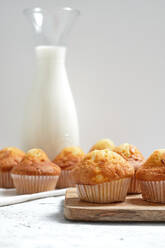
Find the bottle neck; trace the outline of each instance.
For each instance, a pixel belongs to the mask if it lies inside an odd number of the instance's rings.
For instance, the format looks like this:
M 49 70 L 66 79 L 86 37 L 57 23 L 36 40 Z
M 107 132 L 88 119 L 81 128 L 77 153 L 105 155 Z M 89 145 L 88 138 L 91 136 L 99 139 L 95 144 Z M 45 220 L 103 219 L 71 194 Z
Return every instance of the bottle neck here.
M 66 48 L 67 47 L 57 46 L 38 46 L 35 48 L 35 52 L 37 61 L 42 61 L 44 63 L 48 63 L 46 64 L 53 63 L 63 63 L 65 62 Z
M 38 87 L 48 87 L 48 85 L 53 85 L 55 81 L 56 82 L 56 86 L 59 82 L 61 84 L 64 80 L 62 79 L 66 77 L 65 62 L 65 56 L 66 48 L 64 47 L 41 46 L 36 47 L 36 80 L 38 83 Z

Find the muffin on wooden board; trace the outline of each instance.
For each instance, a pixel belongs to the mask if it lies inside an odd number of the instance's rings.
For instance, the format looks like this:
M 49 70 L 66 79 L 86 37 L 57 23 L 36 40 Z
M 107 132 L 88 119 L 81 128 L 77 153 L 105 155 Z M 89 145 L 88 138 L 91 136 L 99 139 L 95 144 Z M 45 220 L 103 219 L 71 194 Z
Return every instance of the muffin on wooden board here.
M 126 143 L 124 143 L 119 146 L 114 148 L 114 151 L 121 155 L 123 158 L 129 162 L 129 164 L 133 166 L 135 170 L 135 175 L 137 170 L 145 161 L 145 160 L 143 156 L 139 150 L 134 146 L 130 144 Z M 136 178 L 134 175 L 131 181 L 130 186 L 128 190 L 128 193 L 141 193 L 140 185 L 136 179 Z
M 25 153 L 19 149 L 14 147 L 8 147 L 1 150 L 0 151 L 0 188 L 13 188 L 14 186 L 13 181 L 10 174 L 11 171 L 14 166 L 21 162 L 21 161 L 25 155 Z
M 114 141 L 112 141 L 109 139 L 103 139 L 99 140 L 96 144 L 91 147 L 90 152 L 96 150 L 102 150 L 106 149 L 113 150 L 115 146 L 113 142 Z
M 81 162 L 85 155 L 83 151 L 78 147 L 74 147 L 67 147 L 62 150 L 55 158 L 52 162 L 56 164 L 61 168 L 61 172 L 60 177 L 57 184 L 57 188 L 61 188 L 74 187 L 75 185 L 72 175 L 72 169 L 76 166 Z
M 45 153 L 45 152 L 40 149 L 30 149 L 25 155 L 25 156 L 21 162 L 12 168 L 11 175 L 18 194 L 28 194 L 46 191 L 53 190 L 55 189 L 61 170 L 60 167 L 59 167 L 50 161 Z
M 148 201 L 153 202 L 165 203 L 165 149 L 159 149 L 154 151 L 146 161 L 137 171 L 136 176 L 137 180 L 139 180 L 142 192 L 142 196 L 144 200 Z
M 116 153 L 107 149 L 103 150 L 96 150 L 91 152 L 86 155 L 82 162 L 78 166 L 73 169 L 73 175 L 76 185 L 80 199 L 86 201 L 90 202 L 103 203 L 109 203 L 113 202 L 124 201 L 127 193 L 131 178 L 134 174 L 134 169 L 123 157 Z

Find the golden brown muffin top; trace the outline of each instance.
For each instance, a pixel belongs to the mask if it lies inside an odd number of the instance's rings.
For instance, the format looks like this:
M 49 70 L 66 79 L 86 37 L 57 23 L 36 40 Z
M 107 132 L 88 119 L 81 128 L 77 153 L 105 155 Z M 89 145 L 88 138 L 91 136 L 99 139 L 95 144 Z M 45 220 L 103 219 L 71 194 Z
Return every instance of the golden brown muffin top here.
M 158 149 L 153 152 L 142 166 L 138 169 L 136 173 L 136 177 L 138 180 L 151 181 L 156 181 L 165 180 L 165 149 Z
M 25 153 L 19 149 L 14 147 L 8 147 L 6 148 L 5 148 L 1 150 L 0 151 L 0 171 L 4 172 L 8 172 L 9 171 L 22 160 L 25 155 Z
M 60 167 L 59 167 L 50 161 L 44 151 L 40 149 L 30 149 L 25 155 L 25 156 L 21 162 L 13 168 L 11 172 L 12 174 L 25 175 L 43 175 L 52 176 L 59 175 L 61 171 Z
M 103 139 L 99 140 L 96 144 L 91 147 L 90 152 L 96 150 L 102 150 L 106 149 L 113 150 L 115 146 L 114 145 L 113 141 L 112 141 L 109 139 Z
M 91 152 L 86 155 L 82 162 L 78 166 L 73 169 L 73 176 L 76 184 L 84 184 L 91 185 L 100 184 L 105 182 L 109 182 L 113 180 L 118 180 L 124 178 L 132 177 L 134 174 L 134 169 L 123 157 L 116 153 L 107 149 L 103 150 L 96 150 Z
M 133 166 L 136 171 L 145 161 L 145 159 L 139 150 L 134 146 L 130 144 L 126 143 L 122 144 L 121 145 L 114 148 L 114 151 L 119 154 L 125 159 Z
M 72 147 L 67 147 L 65 148 L 57 155 L 53 161 L 56 164 L 61 167 L 62 170 L 70 170 L 80 163 L 84 157 L 85 155 L 85 153 L 78 147 L 74 147 L 74 146 Z

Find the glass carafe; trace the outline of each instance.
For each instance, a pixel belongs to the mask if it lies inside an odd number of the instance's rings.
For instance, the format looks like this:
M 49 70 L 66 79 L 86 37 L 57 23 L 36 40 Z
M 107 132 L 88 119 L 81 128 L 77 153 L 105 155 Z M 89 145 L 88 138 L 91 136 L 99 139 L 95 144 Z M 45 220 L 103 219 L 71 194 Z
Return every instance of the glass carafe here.
M 28 101 L 27 110 L 25 113 L 25 121 L 23 127 L 22 143 L 25 150 L 36 147 L 42 148 L 48 155 L 51 160 L 65 147 L 72 146 L 79 146 L 79 134 L 78 123 L 75 105 L 71 90 L 69 84 L 68 78 L 65 67 L 66 40 L 73 24 L 79 15 L 79 11 L 69 8 L 61 8 L 53 10 L 51 13 L 39 8 L 32 9 L 27 9 L 23 12 L 32 24 L 35 41 L 36 74 L 31 95 Z

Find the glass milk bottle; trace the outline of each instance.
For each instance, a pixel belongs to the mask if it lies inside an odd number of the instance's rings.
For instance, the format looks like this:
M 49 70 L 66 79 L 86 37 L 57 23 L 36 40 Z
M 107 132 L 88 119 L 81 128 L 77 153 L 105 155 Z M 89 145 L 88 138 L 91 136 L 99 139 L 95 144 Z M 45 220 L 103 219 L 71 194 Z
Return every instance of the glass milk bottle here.
M 69 84 L 68 78 L 65 67 L 66 46 L 65 45 L 68 34 L 80 11 L 69 8 L 63 8 L 57 9 L 50 13 L 45 10 L 38 8 L 33 9 L 28 9 L 24 11 L 25 14 L 31 22 L 36 37 L 37 45 L 35 48 L 36 68 L 36 77 L 33 86 L 32 92 L 27 105 L 27 111 L 25 111 L 25 121 L 23 127 L 22 142 L 25 150 L 36 147 L 42 148 L 48 155 L 51 160 L 65 147 L 72 146 L 79 146 L 79 134 L 78 123 L 75 105 L 71 90 Z

